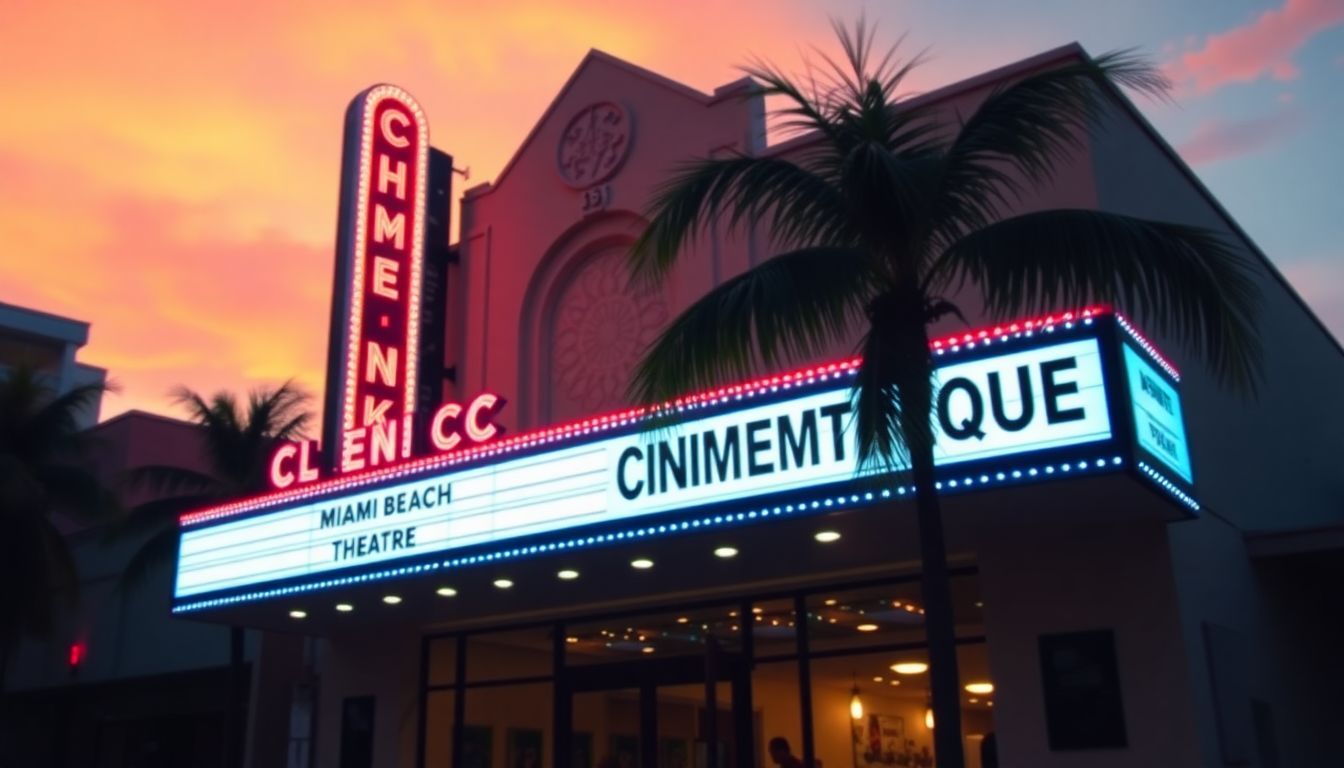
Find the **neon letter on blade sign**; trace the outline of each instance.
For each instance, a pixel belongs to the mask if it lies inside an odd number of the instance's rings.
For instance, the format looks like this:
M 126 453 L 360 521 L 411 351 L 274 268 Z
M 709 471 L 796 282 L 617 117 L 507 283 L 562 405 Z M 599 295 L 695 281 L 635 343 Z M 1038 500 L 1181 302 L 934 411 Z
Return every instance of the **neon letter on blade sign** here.
M 341 334 L 341 342 L 339 435 L 328 434 L 337 451 L 337 470 L 346 473 L 410 458 L 414 436 L 411 419 L 415 411 L 429 141 L 427 121 L 420 107 L 407 92 L 392 85 L 378 85 L 360 94 L 351 106 L 355 119 L 348 126 L 347 143 L 346 174 L 357 162 L 357 176 L 345 180 L 342 203 L 342 223 L 347 228 L 340 258 L 343 262 L 345 323 L 334 332 Z M 357 146 L 357 159 L 349 153 Z

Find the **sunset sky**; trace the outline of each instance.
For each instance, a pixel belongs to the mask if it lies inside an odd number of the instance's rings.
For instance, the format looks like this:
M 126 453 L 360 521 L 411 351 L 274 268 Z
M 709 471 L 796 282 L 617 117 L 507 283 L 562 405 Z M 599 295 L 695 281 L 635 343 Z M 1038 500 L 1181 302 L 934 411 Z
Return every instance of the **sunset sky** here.
M 829 2 L 737 0 L 514 2 L 156 2 L 72 4 L 53 0 L 0 0 L 0 79 L 6 100 L 0 135 L 0 300 L 90 321 L 93 331 L 80 359 L 107 368 L 122 390 L 104 401 L 103 418 L 134 408 L 172 414 L 166 394 L 177 383 L 207 392 L 296 378 L 315 394 L 321 392 L 337 198 L 342 113 L 353 94 L 374 81 L 396 82 L 417 96 L 428 113 L 434 142 L 472 170 L 469 185 L 493 179 L 588 49 L 596 47 L 706 92 L 741 75 L 734 67 L 755 53 L 792 68 L 800 45 L 832 46 L 828 14 L 851 18 L 866 8 L 890 40 L 907 31 L 911 52 L 928 46 L 930 59 L 913 86 L 924 91 L 1074 40 L 1093 52 L 1136 46 L 1163 66 L 1176 84 L 1174 104 L 1139 105 L 1337 335 L 1344 338 L 1344 155 L 1338 140 L 1344 112 L 1344 2 L 1333 0 L 1079 2 L 1075 0 Z

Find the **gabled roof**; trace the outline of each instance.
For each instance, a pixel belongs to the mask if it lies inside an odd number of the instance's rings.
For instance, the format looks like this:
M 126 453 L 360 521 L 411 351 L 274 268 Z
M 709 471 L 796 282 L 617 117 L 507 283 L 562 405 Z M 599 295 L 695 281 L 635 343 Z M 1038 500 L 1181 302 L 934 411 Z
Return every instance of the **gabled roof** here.
M 617 68 L 703 106 L 707 106 L 739 92 L 753 83 L 750 79 L 745 77 L 720 87 L 712 94 L 707 94 L 655 72 L 599 50 L 591 48 L 570 76 L 561 87 L 493 182 L 486 182 L 466 190 L 464 198 L 472 198 L 488 192 L 497 187 L 504 180 L 541 129 L 556 111 L 560 102 L 580 76 L 593 64 L 602 64 Z

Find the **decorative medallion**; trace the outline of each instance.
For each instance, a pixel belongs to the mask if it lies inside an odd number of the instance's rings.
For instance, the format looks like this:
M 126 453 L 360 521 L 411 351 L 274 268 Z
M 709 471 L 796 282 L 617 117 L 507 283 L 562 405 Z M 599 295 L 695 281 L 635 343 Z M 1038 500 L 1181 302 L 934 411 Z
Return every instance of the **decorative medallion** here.
M 617 172 L 628 154 L 632 138 L 632 122 L 627 110 L 614 102 L 598 102 L 583 108 L 571 120 L 563 132 L 557 151 L 557 164 L 559 173 L 566 184 L 577 189 L 586 189 L 609 179 Z

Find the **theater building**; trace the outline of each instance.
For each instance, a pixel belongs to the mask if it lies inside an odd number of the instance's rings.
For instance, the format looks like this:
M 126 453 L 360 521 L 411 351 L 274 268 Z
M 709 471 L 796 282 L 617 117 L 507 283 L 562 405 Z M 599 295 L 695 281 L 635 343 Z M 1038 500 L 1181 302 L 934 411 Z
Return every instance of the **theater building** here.
M 693 299 L 772 254 L 767 230 L 712 231 L 697 240 L 663 288 L 632 288 L 622 264 L 653 191 L 680 160 L 726 153 L 793 156 L 809 138 L 766 144 L 763 100 L 746 79 L 705 94 L 599 52 L 589 53 L 495 180 L 461 195 L 459 243 L 447 249 L 448 159 L 428 148 L 428 117 L 399 88 L 379 87 L 358 96 L 349 113 L 324 445 L 290 447 L 274 466 L 275 493 L 184 516 L 172 605 L 177 618 L 318 638 L 314 764 L 350 766 L 686 766 L 767 766 L 772 738 L 823 768 L 934 765 L 914 508 L 899 480 L 857 477 L 848 415 L 852 349 L 682 399 L 679 426 L 648 430 L 623 396 L 640 351 Z M 1340 573 L 1344 358 L 1337 342 L 1135 107 L 1117 94 L 1104 127 L 1050 185 L 1020 207 L 1088 207 L 1215 228 L 1251 257 L 1262 294 L 1266 381 L 1255 400 L 1227 393 L 1180 347 L 1112 308 L 1063 307 L 1048 316 L 993 324 L 963 295 L 971 324 L 939 328 L 939 476 L 945 499 L 968 765 L 992 733 L 1001 766 L 1322 765 L 1336 753 L 1328 729 L 1344 712 L 1325 681 L 1344 679 L 1322 592 Z M 920 97 L 963 116 L 999 83 L 1085 55 L 1070 45 Z

